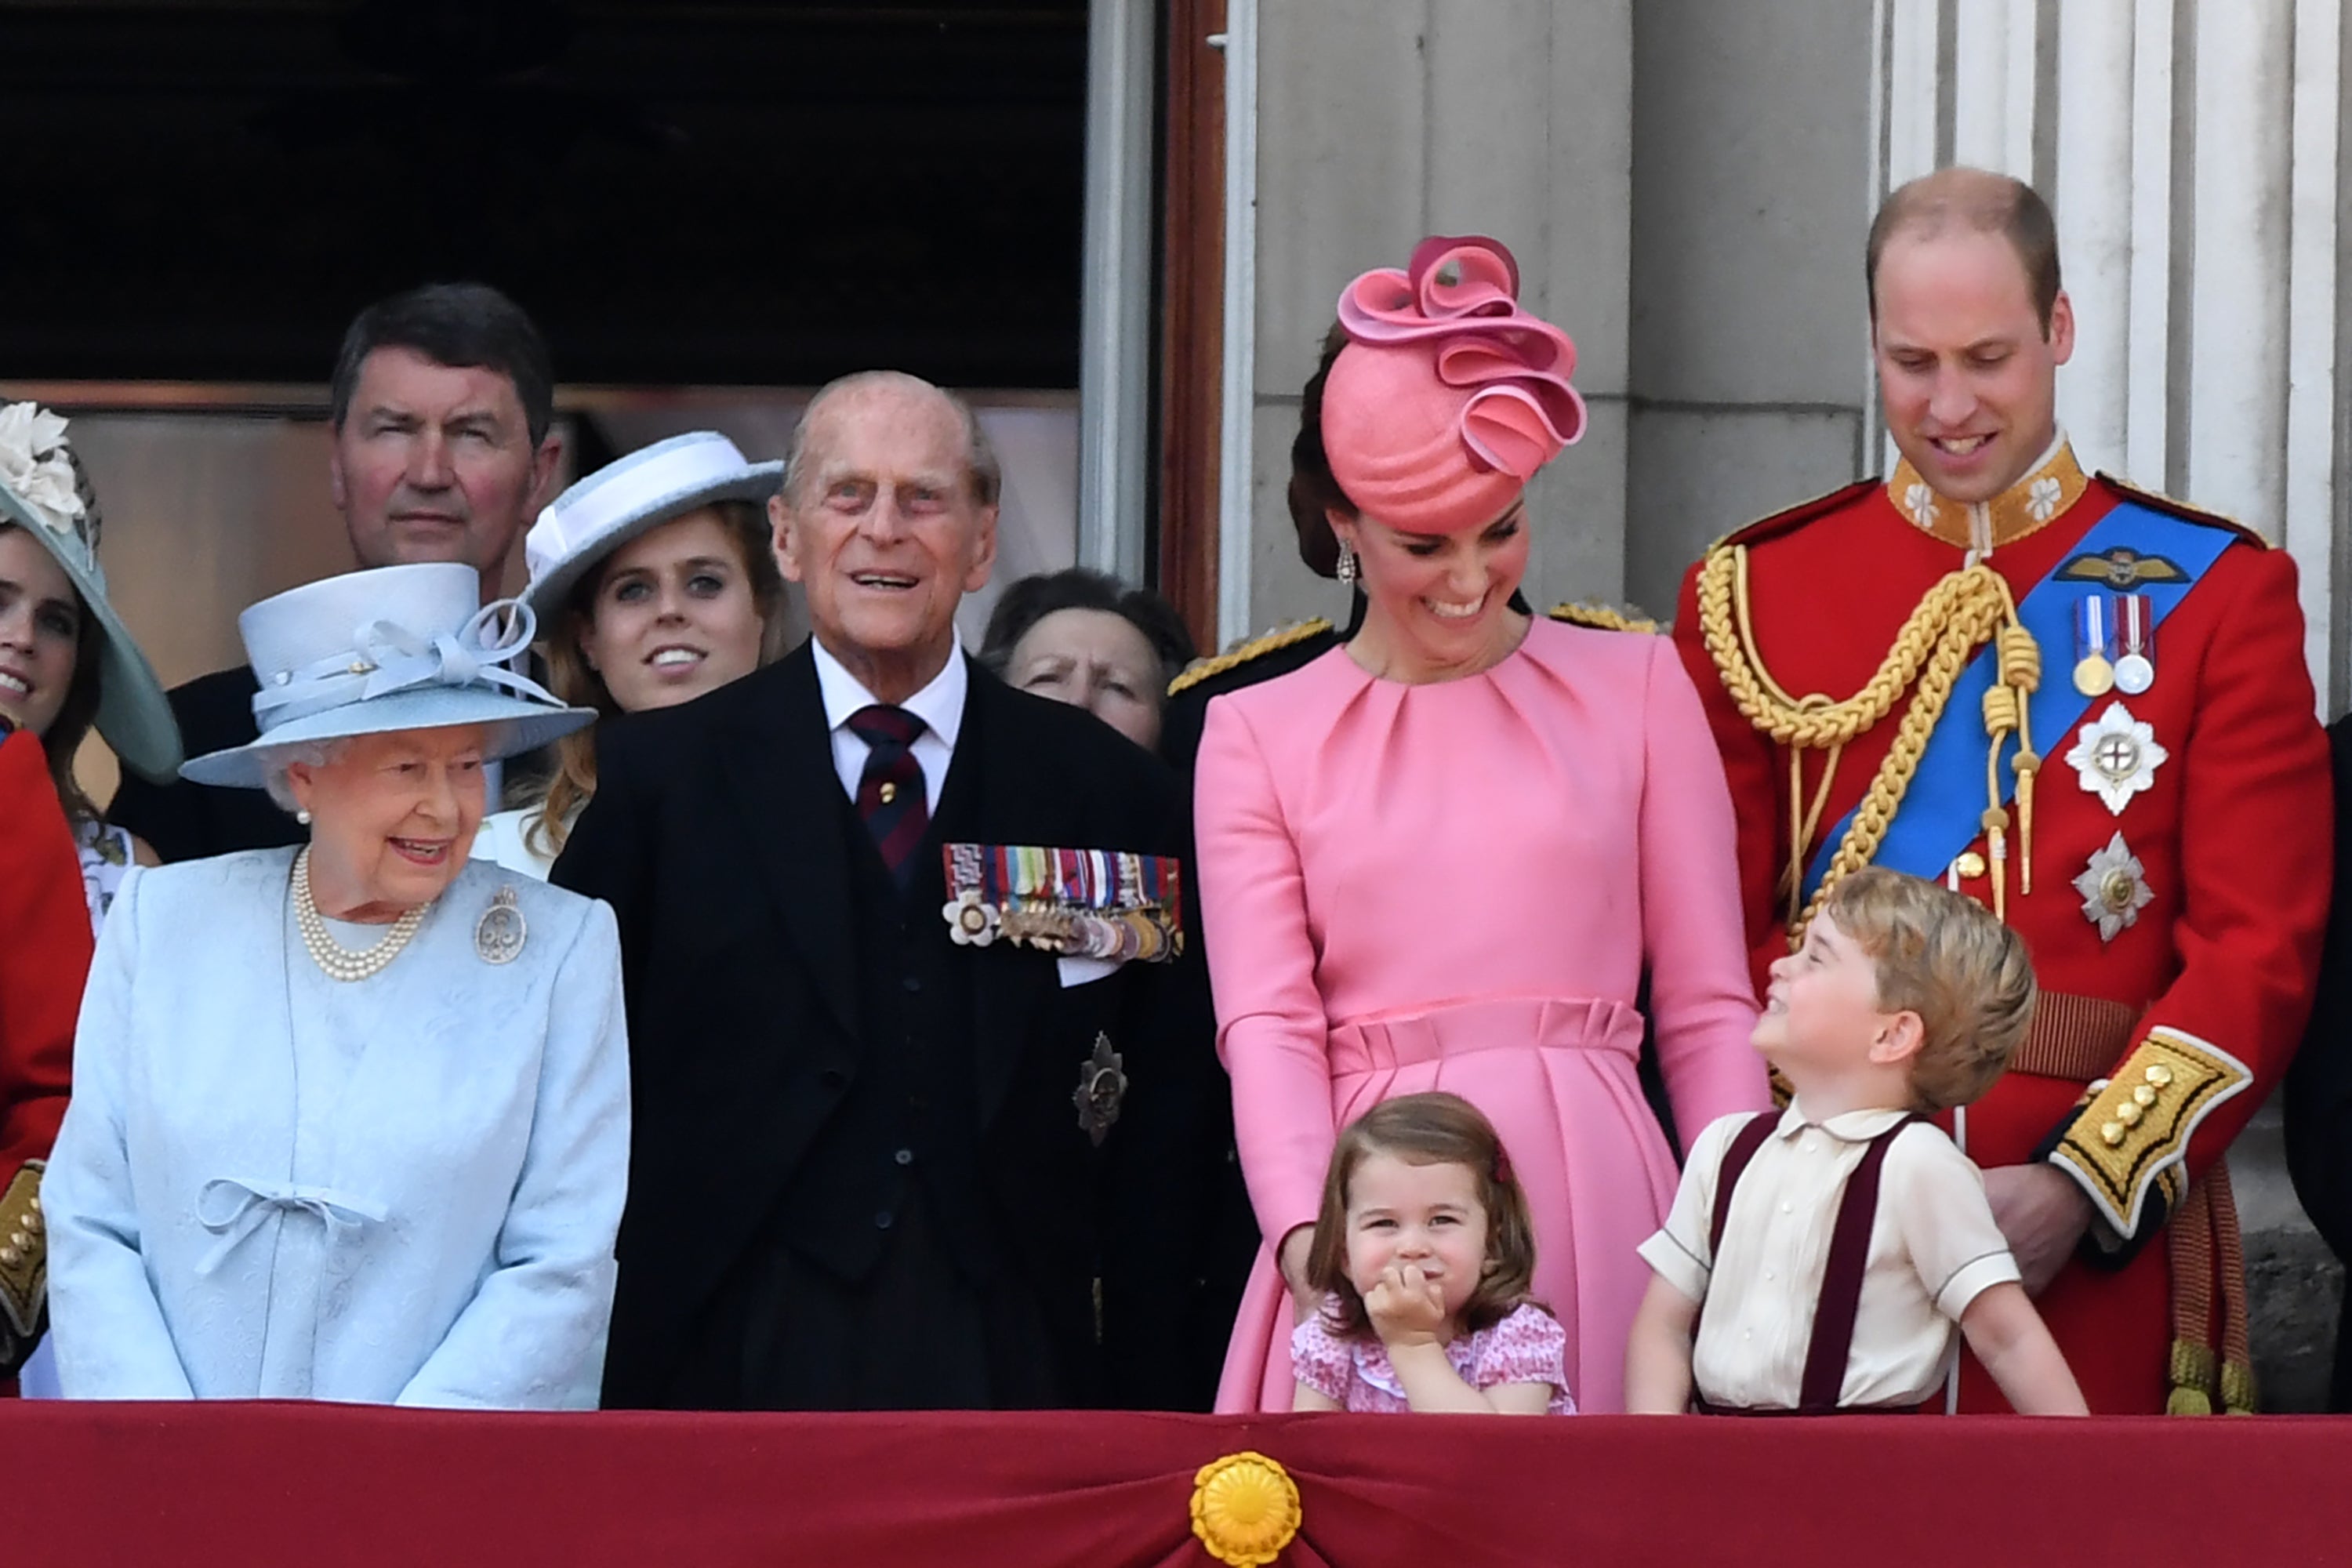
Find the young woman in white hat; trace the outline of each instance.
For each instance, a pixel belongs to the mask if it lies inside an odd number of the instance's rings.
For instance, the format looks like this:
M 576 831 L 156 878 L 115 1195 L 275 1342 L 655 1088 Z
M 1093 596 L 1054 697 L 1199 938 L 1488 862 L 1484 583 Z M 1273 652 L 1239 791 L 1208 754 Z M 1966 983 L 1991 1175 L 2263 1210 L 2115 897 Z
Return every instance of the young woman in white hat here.
M 304 847 L 255 850 L 131 872 L 100 935 L 76 1037 L 74 1091 L 44 1180 L 53 1343 L 65 1396 L 142 1399 L 267 1397 L 516 1408 L 593 1407 L 598 1396 L 628 1157 L 628 1079 L 616 927 L 607 906 L 468 858 L 484 805 L 484 763 L 550 742 L 593 720 L 507 668 L 529 646 L 533 617 L 518 601 L 479 605 L 478 575 L 462 563 L 418 563 L 353 573 L 284 593 L 245 611 L 239 627 L 259 682 L 257 742 L 185 763 L 182 776 L 207 784 L 264 788 L 309 828 Z
M 681 704 L 750 673 L 780 653 L 783 586 L 772 554 L 764 505 L 781 484 L 782 462 L 751 463 L 726 437 L 704 430 L 668 438 L 630 454 L 575 482 L 544 510 L 525 540 L 530 581 L 524 594 L 542 626 L 551 688 L 566 701 L 608 716 Z M 487 818 L 475 854 L 543 879 L 595 787 L 593 734 L 583 730 L 557 743 L 553 773 L 521 804 Z
M 30 402 L 0 406 L 0 720 L 39 736 L 80 856 L 88 909 L 95 930 L 130 865 L 157 863 L 152 851 L 124 829 L 112 826 L 76 780 L 73 763 L 81 742 L 94 726 L 125 768 L 155 782 L 169 781 L 181 760 L 181 741 L 160 681 L 110 604 L 97 554 L 101 519 L 87 476 L 67 442 L 67 420 Z

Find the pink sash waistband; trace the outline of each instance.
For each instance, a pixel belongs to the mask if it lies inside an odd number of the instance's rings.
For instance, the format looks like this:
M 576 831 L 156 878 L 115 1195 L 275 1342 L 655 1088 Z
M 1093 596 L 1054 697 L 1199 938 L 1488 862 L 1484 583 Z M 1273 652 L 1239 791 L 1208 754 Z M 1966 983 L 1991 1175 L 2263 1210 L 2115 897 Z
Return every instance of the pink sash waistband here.
M 1387 1069 L 1477 1051 L 1535 1047 L 1617 1052 L 1632 1058 L 1639 1053 L 1643 1031 L 1642 1015 L 1628 1004 L 1605 999 L 1496 998 L 1446 1005 L 1424 1012 L 1352 1021 L 1333 1027 L 1328 1037 L 1329 1068 L 1334 1076 Z

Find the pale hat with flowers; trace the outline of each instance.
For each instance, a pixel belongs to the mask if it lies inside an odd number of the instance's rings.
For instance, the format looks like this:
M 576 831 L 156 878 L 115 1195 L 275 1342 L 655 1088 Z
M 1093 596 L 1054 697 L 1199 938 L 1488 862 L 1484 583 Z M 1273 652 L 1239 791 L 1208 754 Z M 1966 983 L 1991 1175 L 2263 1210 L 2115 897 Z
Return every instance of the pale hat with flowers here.
M 160 679 L 109 601 L 103 572 L 97 558 L 100 521 L 87 498 L 67 439 L 68 421 L 33 402 L 0 405 L 0 523 L 17 524 L 46 548 L 70 581 L 98 634 L 94 649 L 100 663 L 100 695 L 95 727 L 125 767 L 154 783 L 173 780 L 183 755 L 179 732 Z

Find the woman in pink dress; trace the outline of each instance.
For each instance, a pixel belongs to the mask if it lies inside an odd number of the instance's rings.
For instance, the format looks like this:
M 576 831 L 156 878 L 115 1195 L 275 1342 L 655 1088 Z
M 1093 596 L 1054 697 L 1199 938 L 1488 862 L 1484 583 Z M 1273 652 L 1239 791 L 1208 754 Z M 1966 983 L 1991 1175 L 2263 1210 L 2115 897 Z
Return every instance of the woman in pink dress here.
M 1496 241 L 1424 240 L 1407 272 L 1378 270 L 1355 280 L 1339 301 L 1348 342 L 1309 387 L 1297 457 L 1311 463 L 1316 433 L 1343 505 L 1328 510 L 1347 578 L 1360 578 L 1369 603 L 1353 639 L 1292 674 L 1216 699 L 1208 712 L 1195 788 L 1202 921 L 1244 1171 L 1266 1244 L 1246 1290 L 1218 1395 L 1220 1411 L 1288 1410 L 1295 1391 L 1287 1352 L 1324 1174 L 1339 1128 L 1391 1095 L 1444 1088 L 1475 1102 L 1499 1129 L 1536 1220 L 1537 1292 L 1566 1327 L 1572 1396 L 1588 1412 L 1622 1410 L 1624 1344 L 1647 1272 L 1635 1249 L 1665 1215 L 1677 1180 L 1673 1156 L 1636 1079 L 1643 1026 L 1634 998 L 1647 971 L 1659 1065 L 1679 1127 L 1769 1103 L 1762 1065 L 1748 1042 L 1756 1013 L 1741 940 L 1729 795 L 1696 695 L 1666 639 L 1565 626 L 1512 607 L 1528 557 L 1525 483 L 1583 428 L 1569 337 L 1517 307 L 1516 262 Z

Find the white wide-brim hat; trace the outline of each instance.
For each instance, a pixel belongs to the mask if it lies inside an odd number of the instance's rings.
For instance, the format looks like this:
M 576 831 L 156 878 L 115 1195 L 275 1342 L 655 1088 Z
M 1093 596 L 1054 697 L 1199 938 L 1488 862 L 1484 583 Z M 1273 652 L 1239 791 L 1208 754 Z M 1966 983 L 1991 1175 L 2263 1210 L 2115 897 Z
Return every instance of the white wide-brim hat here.
M 378 733 L 471 724 L 494 726 L 485 760 L 495 760 L 539 748 L 595 721 L 593 709 L 568 707 L 536 683 L 504 667 L 527 650 L 536 626 L 530 606 L 516 599 L 479 605 L 478 573 L 463 563 L 432 562 L 350 573 L 290 590 L 249 606 L 239 617 L 239 631 L 261 689 L 253 702 L 260 736 L 255 742 L 191 759 L 179 771 L 192 783 L 238 787 L 263 787 L 266 754 L 283 746 Z
M 34 464 L 53 462 L 61 472 L 29 474 L 50 492 L 48 504 L 39 504 L 0 478 L 0 521 L 16 523 L 43 545 L 67 576 L 100 634 L 96 646 L 100 669 L 100 700 L 94 725 L 125 768 L 154 783 L 169 783 L 181 761 L 184 746 L 162 682 L 110 602 L 103 573 L 96 558 L 95 523 L 73 490 L 70 460 L 64 456 L 64 420 L 27 404 L 7 409 L 12 432 L 29 436 L 21 426 L 45 419 L 54 422 L 51 447 L 43 455 L 21 454 Z
M 614 461 L 572 484 L 543 510 L 525 538 L 525 553 L 530 580 L 522 595 L 543 624 L 552 626 L 580 579 L 617 549 L 660 524 L 711 503 L 729 500 L 763 503 L 778 492 L 784 466 L 781 461 L 750 463 L 731 440 L 714 431 L 697 431 L 666 438 Z

